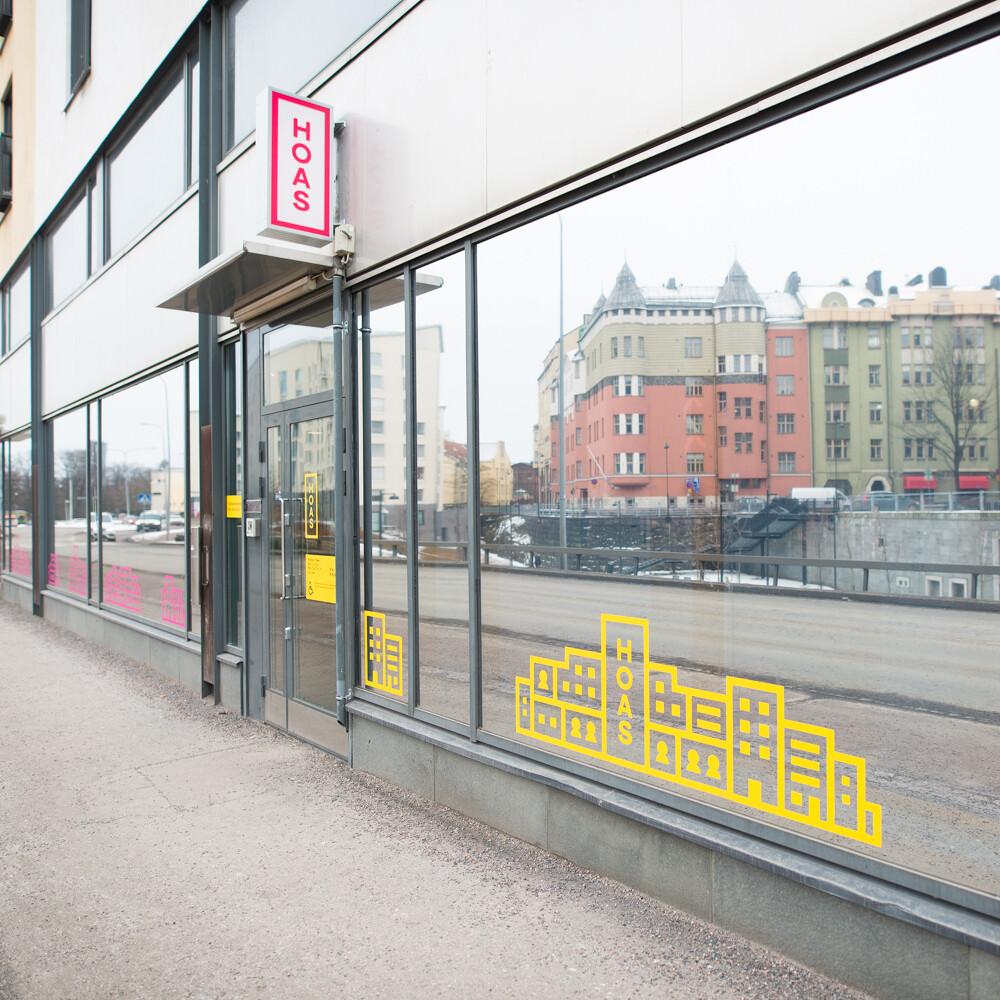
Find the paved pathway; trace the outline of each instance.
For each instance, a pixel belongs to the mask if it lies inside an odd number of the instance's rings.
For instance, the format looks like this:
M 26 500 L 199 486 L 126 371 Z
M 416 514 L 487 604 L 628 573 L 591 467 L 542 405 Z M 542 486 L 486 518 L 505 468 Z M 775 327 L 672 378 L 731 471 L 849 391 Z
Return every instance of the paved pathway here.
M 151 672 L 0 603 L 0 1000 L 119 998 L 237 998 L 576 997 L 805 1000 L 861 997 L 755 945 L 388 785 L 267 728 L 216 710 Z

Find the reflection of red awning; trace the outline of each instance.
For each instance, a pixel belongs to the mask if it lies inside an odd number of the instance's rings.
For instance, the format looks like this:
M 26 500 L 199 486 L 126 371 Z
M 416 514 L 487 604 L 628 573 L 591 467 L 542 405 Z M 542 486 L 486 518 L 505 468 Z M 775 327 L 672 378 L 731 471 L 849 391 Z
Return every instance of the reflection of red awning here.
M 989 490 L 991 485 L 988 475 L 959 475 L 959 490 Z
M 926 477 L 922 475 L 904 475 L 903 480 L 904 490 L 934 490 L 937 486 L 937 482 L 936 477 Z

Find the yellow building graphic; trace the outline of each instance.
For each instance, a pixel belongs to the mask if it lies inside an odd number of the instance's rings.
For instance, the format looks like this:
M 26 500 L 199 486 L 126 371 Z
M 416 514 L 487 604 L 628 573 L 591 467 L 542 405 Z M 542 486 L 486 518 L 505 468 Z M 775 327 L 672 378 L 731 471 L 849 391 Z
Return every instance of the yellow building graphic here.
M 676 666 L 649 662 L 649 623 L 647 619 L 602 615 L 600 653 L 566 646 L 562 660 L 531 656 L 529 677 L 516 677 L 516 726 L 518 733 L 673 783 L 875 846 L 882 846 L 881 806 L 866 800 L 865 759 L 834 750 L 834 730 L 785 719 L 784 686 L 728 676 L 723 694 L 678 684 Z
M 403 665 L 402 654 L 403 642 L 402 637 L 388 632 L 386 626 L 386 616 L 382 613 L 365 610 L 364 615 L 365 655 L 366 671 L 365 678 L 366 686 L 385 693 L 403 697 Z

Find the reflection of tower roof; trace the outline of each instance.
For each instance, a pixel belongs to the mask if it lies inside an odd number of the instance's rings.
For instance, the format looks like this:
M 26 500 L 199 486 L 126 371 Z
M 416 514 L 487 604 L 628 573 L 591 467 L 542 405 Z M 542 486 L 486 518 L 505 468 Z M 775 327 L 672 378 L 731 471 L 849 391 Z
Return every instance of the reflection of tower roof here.
M 620 308 L 645 308 L 645 299 L 641 290 L 636 282 L 635 277 L 626 261 L 616 279 L 614 287 L 605 304 L 607 309 Z
M 596 315 L 605 307 L 606 301 L 606 297 L 602 291 L 592 309 L 592 314 Z
M 735 260 L 715 301 L 715 306 L 731 306 L 736 305 L 763 306 L 763 301 L 750 283 L 748 278 L 737 260 Z

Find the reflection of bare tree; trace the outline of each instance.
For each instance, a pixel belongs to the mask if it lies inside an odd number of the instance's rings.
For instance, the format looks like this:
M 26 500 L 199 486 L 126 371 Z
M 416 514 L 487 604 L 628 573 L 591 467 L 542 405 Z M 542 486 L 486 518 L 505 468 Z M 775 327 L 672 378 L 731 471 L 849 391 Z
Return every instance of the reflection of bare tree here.
M 86 516 L 87 448 L 61 450 L 58 455 L 58 464 L 54 480 L 53 502 L 56 519 L 63 518 L 68 520 L 78 516 Z
M 992 380 L 987 385 L 985 372 L 986 366 L 977 356 L 983 350 L 956 344 L 949 350 L 936 350 L 931 369 L 933 380 L 933 391 L 928 391 L 928 399 L 933 405 L 933 419 L 928 415 L 926 435 L 931 441 L 937 455 L 941 457 L 954 480 L 953 489 L 959 489 L 960 471 L 964 460 L 974 456 L 966 451 L 977 437 L 986 435 L 985 428 L 989 413 L 995 403 L 996 382 Z

